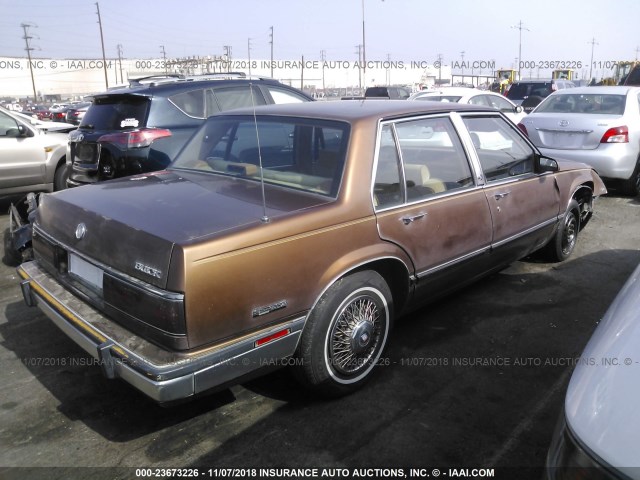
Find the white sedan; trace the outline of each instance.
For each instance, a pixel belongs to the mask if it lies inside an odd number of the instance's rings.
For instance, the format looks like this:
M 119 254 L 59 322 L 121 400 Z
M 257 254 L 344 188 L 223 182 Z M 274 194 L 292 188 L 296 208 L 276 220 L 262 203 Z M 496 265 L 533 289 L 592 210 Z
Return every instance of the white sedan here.
M 501 111 L 511 120 L 516 124 L 522 120 L 526 115 L 522 107 L 516 105 L 502 95 L 489 91 L 463 87 L 450 87 L 437 90 L 422 91 L 412 94 L 408 100 L 419 100 L 449 102 L 465 103 L 469 104 L 486 106 L 495 108 Z

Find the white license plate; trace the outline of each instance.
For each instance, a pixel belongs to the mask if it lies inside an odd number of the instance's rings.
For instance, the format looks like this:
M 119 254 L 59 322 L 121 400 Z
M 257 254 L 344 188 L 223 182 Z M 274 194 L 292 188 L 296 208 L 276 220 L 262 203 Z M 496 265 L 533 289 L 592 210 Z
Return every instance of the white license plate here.
M 86 283 L 101 290 L 103 287 L 103 271 L 99 268 L 87 262 L 76 255 L 69 252 L 69 262 L 68 269 L 69 273 L 77 277 Z

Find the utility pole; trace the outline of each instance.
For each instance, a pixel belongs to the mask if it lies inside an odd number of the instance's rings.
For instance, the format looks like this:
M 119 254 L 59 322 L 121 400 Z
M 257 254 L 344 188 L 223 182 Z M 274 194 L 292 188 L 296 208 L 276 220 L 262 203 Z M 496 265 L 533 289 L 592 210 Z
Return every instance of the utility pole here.
M 163 64 L 164 66 L 165 74 L 167 74 L 167 67 L 165 45 L 160 45 L 161 51 L 163 58 Z
M 123 47 L 120 43 L 117 46 L 119 64 L 120 76 L 120 83 L 124 83 L 123 77 L 122 64 Z
M 442 67 L 443 55 L 439 53 L 438 56 L 438 69 L 439 73 L 438 86 L 441 87 L 442 83 L 441 73 Z
M 226 45 L 222 48 L 224 48 L 227 65 L 227 72 L 230 72 L 231 63 L 232 55 L 232 47 L 228 45 Z
M 251 76 L 251 38 L 248 38 L 248 60 L 249 76 Z
M 362 0 L 362 57 L 363 67 L 362 80 L 366 87 L 366 52 L 365 29 L 365 17 L 364 0 Z
M 530 31 L 529 30 L 529 29 L 524 26 L 521 20 L 520 20 L 517 26 L 511 26 L 511 28 L 517 28 L 519 31 L 519 46 L 518 65 L 517 63 L 518 71 L 518 80 L 522 80 L 521 73 L 521 67 L 522 57 L 521 53 L 522 49 L 522 30 Z
M 105 80 L 107 90 L 109 86 L 108 82 L 107 67 L 105 51 L 104 44 L 103 32 L 99 7 L 99 3 L 96 2 L 98 20 L 100 32 L 100 36 L 102 49 L 103 65 Z
M 362 45 L 357 45 L 356 47 L 358 50 L 358 63 L 360 64 L 362 56 Z M 363 73 L 361 68 L 358 68 L 359 78 L 359 88 L 362 89 L 362 81 Z
M 32 63 L 31 52 L 33 49 L 30 44 L 30 41 L 33 37 L 28 34 L 28 29 L 36 25 L 32 24 L 22 23 L 21 26 L 23 28 L 24 34 L 25 45 L 26 45 L 25 49 L 27 52 L 32 84 L 34 100 L 34 103 L 37 103 L 37 94 L 36 90 Z
M 271 49 L 270 56 L 271 64 L 270 75 L 272 79 L 273 77 L 273 66 L 274 58 L 273 53 L 274 45 L 274 41 L 273 26 L 271 26 L 270 29 L 270 51 Z
M 390 54 L 387 54 L 387 59 L 388 65 L 386 69 L 386 78 L 385 80 L 387 85 L 391 85 L 390 70 L 391 72 L 390 67 L 391 63 Z
M 461 83 L 464 84 L 464 61 L 465 51 L 461 51 L 460 53 L 461 57 L 461 77 L 462 75 Z
M 594 46 L 599 44 L 595 41 L 595 38 L 591 38 L 593 39 L 589 42 L 591 45 L 591 59 L 590 63 L 589 80 L 590 83 L 593 78 L 592 75 L 593 60 L 594 52 Z
M 326 96 L 325 77 L 325 66 L 326 52 L 325 50 L 321 50 L 320 55 L 322 63 L 322 80 L 323 96 Z

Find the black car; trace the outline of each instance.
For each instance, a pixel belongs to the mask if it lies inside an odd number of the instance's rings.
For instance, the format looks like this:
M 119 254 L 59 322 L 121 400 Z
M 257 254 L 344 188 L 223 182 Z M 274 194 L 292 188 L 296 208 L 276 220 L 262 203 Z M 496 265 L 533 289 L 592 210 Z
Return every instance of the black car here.
M 521 105 L 527 114 L 531 112 L 542 100 L 555 91 L 570 88 L 575 88 L 575 84 L 572 81 L 557 79 L 551 80 L 525 80 L 516 82 L 509 86 L 505 96 L 517 105 Z
M 163 169 L 170 163 L 192 134 L 208 116 L 231 109 L 256 105 L 313 101 L 311 97 L 298 90 L 272 79 L 258 78 L 247 78 L 242 74 L 190 77 L 175 76 L 147 77 L 132 81 L 128 87 L 113 90 L 95 96 L 78 129 L 70 134 L 66 161 L 71 164 L 67 185 L 72 187 L 120 177 Z
M 85 103 L 75 104 L 69 107 L 68 108 L 65 113 L 65 121 L 74 125 L 79 125 L 81 122 L 84 115 L 87 112 L 88 108 L 91 104 L 90 102 L 83 102 Z

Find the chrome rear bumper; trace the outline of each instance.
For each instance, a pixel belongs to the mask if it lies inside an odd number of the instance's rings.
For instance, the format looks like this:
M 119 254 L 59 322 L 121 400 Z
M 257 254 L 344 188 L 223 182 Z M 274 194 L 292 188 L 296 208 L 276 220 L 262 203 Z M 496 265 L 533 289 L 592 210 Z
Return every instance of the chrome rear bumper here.
M 121 378 L 156 401 L 163 403 L 187 398 L 217 386 L 226 384 L 266 365 L 277 365 L 278 361 L 294 354 L 306 317 L 301 317 L 215 346 L 191 352 L 175 352 L 164 349 L 128 331 L 73 295 L 34 262 L 27 262 L 17 268 L 26 305 L 39 307 L 63 332 L 99 362 L 104 374 L 109 378 Z

